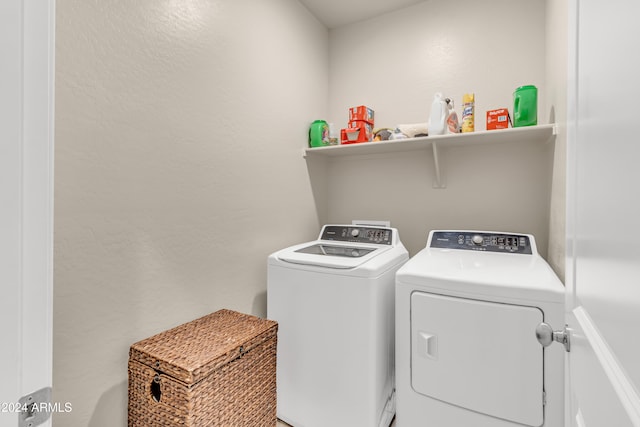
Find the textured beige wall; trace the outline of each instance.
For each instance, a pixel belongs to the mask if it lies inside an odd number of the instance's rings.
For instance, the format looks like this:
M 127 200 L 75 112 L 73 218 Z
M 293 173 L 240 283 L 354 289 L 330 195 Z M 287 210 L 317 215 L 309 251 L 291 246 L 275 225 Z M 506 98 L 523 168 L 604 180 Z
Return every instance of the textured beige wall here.
M 476 130 L 485 130 L 485 110 L 504 107 L 512 109 L 512 93 L 519 86 L 532 83 L 538 87 L 539 123 L 548 123 L 545 54 L 546 13 L 544 0 L 495 0 L 478 2 L 473 0 L 430 0 L 375 19 L 330 31 L 330 119 L 341 127 L 346 125 L 348 107 L 363 103 L 376 110 L 376 127 L 394 127 L 399 124 L 427 122 L 434 93 L 440 91 L 454 100 L 459 116 L 463 93 L 472 92 L 476 95 Z M 326 167 L 330 171 L 327 185 L 329 221 L 337 222 L 348 221 L 353 218 L 387 219 L 400 229 L 400 236 L 412 255 L 424 246 L 430 229 L 477 229 L 527 232 L 535 235 L 539 251 L 546 256 L 548 243 L 550 193 L 553 162 L 553 144 L 510 144 L 447 148 L 444 143 L 440 150 L 447 189 L 433 189 L 434 164 L 430 151 L 331 160 Z
M 512 89 L 522 84 L 534 83 L 540 88 L 539 122 L 548 123 L 553 105 L 556 120 L 562 119 L 563 73 L 551 62 L 561 59 L 562 49 L 550 37 L 561 37 L 561 17 L 542 0 L 493 0 L 489 2 L 431 0 L 373 20 L 332 30 L 330 35 L 295 1 L 156 0 L 95 2 L 59 0 L 57 4 L 54 362 L 54 401 L 72 401 L 74 412 L 55 416 L 56 425 L 97 427 L 126 425 L 126 363 L 128 346 L 134 341 L 222 307 L 264 315 L 267 253 L 314 237 L 320 223 L 368 219 L 391 219 L 412 254 L 422 247 L 431 228 L 482 228 L 533 232 L 556 270 L 561 272 L 565 241 L 557 235 L 564 227 L 562 143 L 460 147 L 441 150 L 447 190 L 432 189 L 433 164 L 430 152 L 303 162 L 301 154 L 310 120 L 326 117 L 340 126 L 346 125 L 346 107 L 363 103 L 375 107 L 379 127 L 427 120 L 434 91 L 441 90 L 454 98 L 459 112 L 462 93 L 476 92 L 479 130 L 485 109 L 510 105 Z M 486 46 L 503 42 L 502 51 L 488 52 Z
M 302 151 L 310 121 L 326 113 L 328 90 L 328 31 L 294 0 L 180 0 L 99 1 L 63 0 L 57 1 L 55 220 L 54 401 L 72 402 L 73 412 L 55 416 L 55 425 L 70 427 L 125 426 L 128 345 L 152 334 L 224 307 L 261 315 L 266 314 L 266 257 L 273 250 L 314 237 L 318 230 L 319 220 Z

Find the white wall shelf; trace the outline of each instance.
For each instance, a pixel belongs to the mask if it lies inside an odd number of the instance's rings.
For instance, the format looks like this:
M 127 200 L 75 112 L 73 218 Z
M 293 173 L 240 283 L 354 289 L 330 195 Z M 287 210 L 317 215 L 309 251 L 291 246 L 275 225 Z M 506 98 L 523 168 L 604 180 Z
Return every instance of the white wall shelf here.
M 441 178 L 440 162 L 438 151 L 440 147 L 448 147 L 485 144 L 514 143 L 535 142 L 545 143 L 556 134 L 555 124 L 548 124 L 535 126 L 486 131 L 479 131 L 471 133 L 443 135 L 403 139 L 399 140 L 362 143 L 343 145 L 307 148 L 303 151 L 306 159 L 324 157 L 336 157 L 362 155 L 380 154 L 431 149 L 433 151 L 435 175 L 433 188 L 446 188 Z

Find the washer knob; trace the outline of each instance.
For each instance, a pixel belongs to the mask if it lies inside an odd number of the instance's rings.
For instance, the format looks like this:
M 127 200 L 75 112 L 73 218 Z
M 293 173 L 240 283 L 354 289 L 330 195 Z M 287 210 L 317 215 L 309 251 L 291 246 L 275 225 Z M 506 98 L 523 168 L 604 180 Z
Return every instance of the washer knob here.
M 360 230 L 356 228 L 355 228 L 353 229 L 352 229 L 351 233 L 352 237 L 358 237 L 359 233 L 360 235 Z
M 477 245 L 481 245 L 482 244 L 484 240 L 482 236 L 480 235 L 474 235 L 472 238 L 473 243 Z

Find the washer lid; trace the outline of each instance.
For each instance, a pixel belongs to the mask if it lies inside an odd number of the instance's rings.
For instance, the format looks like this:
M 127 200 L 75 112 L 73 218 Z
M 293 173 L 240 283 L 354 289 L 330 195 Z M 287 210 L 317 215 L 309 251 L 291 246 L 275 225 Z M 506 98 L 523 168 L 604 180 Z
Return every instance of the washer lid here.
M 526 255 L 433 248 L 425 248 L 417 254 L 401 267 L 396 276 L 397 283 L 416 286 L 425 291 L 448 295 L 456 295 L 491 299 L 496 296 L 518 300 L 530 300 L 562 303 L 564 299 L 564 287 L 551 268 L 538 254 Z
M 280 251 L 277 255 L 279 260 L 291 263 L 316 266 L 339 269 L 349 269 L 357 267 L 392 248 L 388 246 L 359 245 L 349 244 L 341 244 L 337 242 L 315 241 L 296 246 Z

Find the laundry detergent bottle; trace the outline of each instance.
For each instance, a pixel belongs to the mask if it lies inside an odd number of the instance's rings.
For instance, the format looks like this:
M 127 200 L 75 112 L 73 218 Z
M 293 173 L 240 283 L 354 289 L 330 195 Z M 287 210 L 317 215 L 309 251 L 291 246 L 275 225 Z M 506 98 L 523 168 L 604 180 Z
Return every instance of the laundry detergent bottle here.
M 319 147 L 329 145 L 329 128 L 328 123 L 324 120 L 316 120 L 310 125 L 309 134 L 309 147 Z
M 522 86 L 516 89 L 513 95 L 514 100 L 513 115 L 513 127 L 533 126 L 537 124 L 537 88 L 533 85 L 525 85 L 527 86 Z
M 446 133 L 447 127 L 446 120 L 449 113 L 446 100 L 440 92 L 435 94 L 431 109 L 428 127 L 428 135 L 442 135 Z

